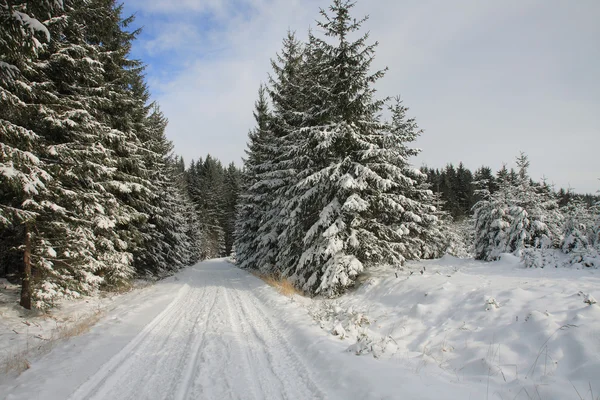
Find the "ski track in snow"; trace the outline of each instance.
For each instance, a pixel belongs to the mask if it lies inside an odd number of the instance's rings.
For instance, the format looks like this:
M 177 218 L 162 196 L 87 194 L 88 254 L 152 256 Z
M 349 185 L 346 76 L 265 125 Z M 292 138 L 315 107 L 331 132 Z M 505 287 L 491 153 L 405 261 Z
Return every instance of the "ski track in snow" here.
M 235 269 L 218 260 L 190 268 L 172 302 L 119 352 L 107 362 L 72 394 L 70 399 L 171 399 L 175 400 L 196 399 L 304 399 L 327 398 L 315 381 L 306 364 L 282 334 L 280 328 L 251 290 L 246 278 Z

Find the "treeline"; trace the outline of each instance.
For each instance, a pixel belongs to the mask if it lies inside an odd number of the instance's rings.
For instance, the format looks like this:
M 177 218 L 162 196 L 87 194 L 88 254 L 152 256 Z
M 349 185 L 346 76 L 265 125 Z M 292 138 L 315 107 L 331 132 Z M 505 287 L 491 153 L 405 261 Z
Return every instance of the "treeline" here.
M 494 194 L 500 187 L 501 182 L 506 181 L 516 185 L 519 181 L 519 173 L 513 168 L 508 169 L 505 165 L 495 173 L 488 166 L 482 166 L 473 172 L 461 163 L 457 167 L 450 163 L 443 168 L 429 168 L 425 166 L 420 169 L 426 175 L 430 188 L 438 197 L 437 207 L 449 213 L 455 221 L 460 221 L 473 216 L 473 206 L 482 199 L 480 190 L 482 189 L 481 183 L 485 181 L 485 187 L 490 194 Z M 580 201 L 591 206 L 600 200 L 600 196 L 591 194 L 579 194 L 567 189 L 562 188 L 556 191 L 558 206 L 563 207 L 573 200 Z M 529 180 L 532 185 L 536 184 L 533 180 Z M 549 183 L 541 183 L 547 187 Z M 549 187 L 553 192 L 556 188 Z
M 527 267 L 537 267 L 573 265 L 600 268 L 600 201 L 592 196 L 580 196 L 572 195 L 567 191 L 555 192 L 552 187 L 545 182 L 534 182 L 528 174 L 529 162 L 526 155 L 522 154 L 517 158 L 517 173 L 500 173 L 496 181 L 496 191 L 490 191 L 485 181 L 480 181 L 480 188 L 478 192 L 482 199 L 475 204 L 473 220 L 474 226 L 474 241 L 473 245 L 475 258 L 489 261 L 497 259 L 503 253 L 510 253 L 520 256 Z
M 22 278 L 21 304 L 26 308 L 51 306 L 57 299 L 90 293 L 99 288 L 112 289 L 128 285 L 134 276 L 161 276 L 196 261 L 204 255 L 201 221 L 187 188 L 187 178 L 181 161 L 172 155 L 172 145 L 164 136 L 166 121 L 157 104 L 150 102 L 143 74 L 144 66 L 129 56 L 130 47 L 140 31 L 130 28 L 134 17 L 122 17 L 122 7 L 111 0 L 1 1 L 0 6 L 0 271 L 2 275 Z
M 233 248 L 237 204 L 240 190 L 242 171 L 232 163 L 225 167 L 219 160 L 207 154 L 205 159 L 192 160 L 185 173 L 188 192 L 197 212 L 198 217 L 202 221 L 199 234 L 202 244 L 201 259 L 229 256 Z

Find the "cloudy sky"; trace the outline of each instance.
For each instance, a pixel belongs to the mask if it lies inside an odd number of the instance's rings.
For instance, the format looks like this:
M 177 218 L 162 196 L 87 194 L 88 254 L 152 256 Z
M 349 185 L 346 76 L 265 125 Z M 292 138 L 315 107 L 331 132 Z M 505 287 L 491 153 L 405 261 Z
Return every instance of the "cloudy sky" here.
M 359 0 L 354 10 L 356 17 L 370 15 L 364 27 L 379 44 L 374 68 L 389 67 L 389 72 L 376 86 L 381 96 L 400 95 L 425 132 L 416 144 L 424 151 L 414 161 L 416 166 L 440 167 L 461 161 L 471 169 L 487 164 L 497 171 L 504 162 L 510 167 L 520 150 L 529 155 L 533 179 L 546 178 L 560 187 L 570 187 L 579 192 L 594 192 L 600 188 L 600 28 L 600 0 L 513 0 L 491 1 L 469 0 Z M 170 121 L 167 134 L 186 161 L 211 153 L 227 163 L 233 161 L 241 165 L 248 130 L 253 127 L 252 111 L 258 85 L 265 80 L 270 67 L 269 61 L 281 47 L 281 41 L 288 29 L 295 30 L 303 40 L 309 27 L 315 28 L 319 7 L 327 7 L 330 0 L 125 0 L 125 14 L 136 14 L 135 26 L 143 26 L 143 33 L 134 45 L 133 55 L 147 63 L 147 77 L 153 95 Z

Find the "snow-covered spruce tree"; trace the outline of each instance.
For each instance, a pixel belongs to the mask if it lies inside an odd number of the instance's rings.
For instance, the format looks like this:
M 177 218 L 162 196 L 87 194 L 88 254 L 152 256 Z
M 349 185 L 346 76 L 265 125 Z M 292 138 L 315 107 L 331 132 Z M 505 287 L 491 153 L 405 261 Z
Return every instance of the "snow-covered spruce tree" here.
M 383 199 L 383 203 L 377 206 L 377 210 L 388 210 L 383 216 L 384 227 L 390 225 L 400 236 L 398 242 L 401 256 L 405 259 L 435 258 L 443 255 L 447 247 L 447 240 L 442 222 L 437 216 L 439 212 L 434 205 L 435 198 L 426 181 L 428 177 L 410 164 L 410 157 L 416 156 L 421 150 L 409 146 L 422 132 L 418 127 L 414 118 L 407 118 L 408 108 L 403 105 L 398 96 L 390 109 L 392 116 L 389 134 L 384 137 L 384 148 L 379 159 L 375 159 L 373 170 L 393 183 L 391 189 L 382 193 L 375 198 Z M 390 233 L 386 233 L 386 237 L 394 237 Z
M 281 51 L 271 62 L 273 72 L 269 78 L 269 92 L 273 109 L 269 119 L 269 132 L 272 140 L 260 149 L 263 153 L 262 162 L 256 165 L 256 182 L 251 189 L 256 193 L 262 193 L 262 202 L 263 216 L 258 231 L 255 259 L 256 267 L 264 273 L 273 274 L 280 274 L 282 267 L 277 261 L 278 257 L 285 258 L 289 250 L 280 246 L 279 236 L 288 227 L 285 225 L 286 217 L 284 206 L 286 202 L 289 190 L 297 181 L 294 165 L 293 150 L 296 143 L 289 140 L 291 132 L 305 124 L 306 119 L 303 107 L 303 81 L 306 77 L 303 70 L 304 47 L 293 32 L 288 31 Z
M 95 288 L 100 279 L 92 274 L 99 267 L 94 255 L 94 236 L 86 214 L 76 208 L 85 198 L 86 193 L 79 189 L 85 178 L 72 171 L 82 167 L 93 149 L 87 149 L 76 141 L 82 130 L 97 130 L 97 125 L 91 128 L 85 112 L 73 106 L 70 98 L 63 91 L 73 76 L 93 75 L 93 68 L 87 60 L 83 67 L 74 60 L 67 51 L 74 46 L 69 42 L 81 37 L 73 35 L 71 30 L 74 6 L 73 2 L 65 2 L 64 12 L 55 15 L 42 26 L 46 37 L 54 38 L 48 44 L 36 47 L 35 57 L 29 59 L 13 82 L 20 91 L 16 97 L 1 96 L 5 99 L 14 100 L 20 95 L 23 102 L 20 136 L 21 144 L 34 137 L 41 146 L 31 146 L 27 159 L 36 166 L 45 165 L 43 173 L 38 170 L 36 179 L 26 185 L 28 194 L 25 199 L 13 196 L 11 201 L 17 201 L 25 211 L 33 211 L 32 218 L 27 218 L 24 228 L 13 231 L 23 244 L 23 276 L 22 305 L 29 309 L 32 305 L 42 308 L 50 305 L 55 297 L 79 295 Z M 24 9 L 22 4 L 15 13 L 27 26 L 23 31 L 31 30 L 35 23 L 20 14 Z M 57 59 L 69 59 L 68 63 L 57 68 Z M 85 49 L 78 49 L 79 58 L 83 58 Z M 42 188 L 40 177 L 46 177 L 46 184 Z M 15 175 L 24 183 L 24 175 Z M 11 118 L 19 117 L 19 113 L 12 113 Z M 1 126 L 11 128 L 9 121 Z M 61 146 L 65 141 L 69 142 L 69 146 Z M 19 219 L 18 212 L 12 214 Z
M 517 158 L 517 165 L 519 169 L 518 177 L 515 183 L 517 186 L 516 191 L 514 186 L 507 187 L 509 194 L 509 203 L 508 212 L 511 217 L 510 225 L 507 231 L 507 252 L 516 253 L 520 255 L 525 248 L 533 239 L 531 232 L 534 228 L 530 215 L 532 208 L 538 206 L 532 190 L 527 170 L 529 162 L 522 152 Z M 539 228 L 543 229 L 546 227 L 542 226 Z
M 46 278 L 39 295 L 46 302 L 51 301 L 51 296 L 62 291 L 67 295 L 74 290 L 87 293 L 102 284 L 109 288 L 127 283 L 134 273 L 134 251 L 138 269 L 142 271 L 146 254 L 160 247 L 155 239 L 162 236 L 148 218 L 160 213 L 156 203 L 158 188 L 154 169 L 161 168 L 163 164 L 153 162 L 163 156 L 141 145 L 141 138 L 152 144 L 152 134 L 147 128 L 147 92 L 141 78 L 141 69 L 126 59 L 130 41 L 135 37 L 122 31 L 119 8 L 109 1 L 64 3 L 69 17 L 61 35 L 62 40 L 53 42 L 52 55 L 42 67 L 42 72 L 52 80 L 62 104 L 52 104 L 41 119 L 47 125 L 42 127 L 50 147 L 46 156 L 52 163 L 52 172 L 58 184 L 51 190 L 58 202 L 79 218 L 68 223 L 78 235 L 63 234 L 63 243 L 58 245 L 59 257 L 46 265 Z M 153 259 L 151 268 L 157 271 L 168 263 Z
M 52 304 L 55 298 L 76 296 L 89 293 L 98 287 L 102 280 L 98 275 L 101 270 L 112 267 L 130 255 L 118 252 L 112 253 L 114 243 L 121 244 L 110 230 L 111 222 L 110 213 L 118 206 L 113 196 L 107 196 L 97 182 L 110 178 L 110 165 L 111 155 L 104 147 L 95 145 L 100 138 L 109 136 L 110 128 L 101 124 L 90 115 L 89 111 L 94 105 L 91 95 L 101 81 L 102 71 L 94 46 L 87 45 L 84 17 L 79 4 L 70 1 L 64 3 L 66 15 L 62 18 L 54 18 L 49 27 L 53 37 L 61 39 L 52 40 L 33 65 L 31 79 L 36 89 L 38 106 L 30 121 L 31 127 L 43 137 L 45 145 L 39 154 L 46 162 L 53 179 L 49 184 L 46 201 L 40 203 L 39 214 L 44 216 L 36 227 L 36 235 L 47 249 L 37 249 L 34 279 L 35 283 L 34 297 L 37 307 L 45 307 Z M 54 204 L 48 213 L 48 200 Z M 111 263 L 105 264 L 104 258 Z
M 198 239 L 200 227 L 191 200 L 187 195 L 186 189 L 180 186 L 181 174 L 182 174 L 171 156 L 166 161 L 166 169 L 168 176 L 168 180 L 165 186 L 165 196 L 161 202 L 161 207 L 164 213 L 161 217 L 162 221 L 157 227 L 163 229 L 165 233 L 165 238 L 168 248 L 167 255 L 167 260 L 172 265 L 166 270 L 174 271 L 176 267 L 187 266 L 195 264 L 201 258 L 201 244 Z
M 285 275 L 290 277 L 297 286 L 310 293 L 320 292 L 333 295 L 347 287 L 364 268 L 358 253 L 372 243 L 360 243 L 356 229 L 351 225 L 355 216 L 367 210 L 369 206 L 357 192 L 368 187 L 361 173 L 367 171 L 361 163 L 359 152 L 374 148 L 374 141 L 365 138 L 383 131 L 383 126 L 374 115 L 381 110 L 382 103 L 373 101 L 371 84 L 384 74 L 379 71 L 370 76 L 369 69 L 375 45 L 366 45 L 366 35 L 355 42 L 350 42 L 348 36 L 359 29 L 362 21 L 353 21 L 350 16 L 351 2 L 335 1 L 330 8 L 331 16 L 324 10 L 320 10 L 324 20 L 317 23 L 334 44 L 311 35 L 307 48 L 306 74 L 310 76 L 311 87 L 302 91 L 306 96 L 306 109 L 311 122 L 306 126 L 297 128 L 288 134 L 288 142 L 296 144 L 293 150 L 294 169 L 298 172 L 298 183 L 291 188 L 286 200 L 286 229 L 281 236 L 285 257 L 278 260 Z
M 534 219 L 537 219 L 538 213 L 543 215 L 543 221 L 547 228 L 548 232 L 547 234 L 550 241 L 545 247 L 559 248 L 563 239 L 563 234 L 564 216 L 560 209 L 559 202 L 559 197 L 552 185 L 548 184 L 544 178 L 539 184 L 535 184 L 534 188 L 539 200 L 539 209 L 534 212 Z
M 579 264 L 583 266 L 596 268 L 600 267 L 600 253 L 596 243 L 597 239 L 597 222 L 598 216 L 597 211 L 594 206 L 589 207 L 582 201 L 575 197 L 562 209 L 564 216 L 563 235 L 563 239 L 560 247 L 563 253 L 569 254 L 569 264 Z
M 144 244 L 140 224 L 147 221 L 143 212 L 149 209 L 148 202 L 151 191 L 143 156 L 148 153 L 139 145 L 138 133 L 143 129 L 146 116 L 145 87 L 141 82 L 139 70 L 129 69 L 128 63 L 118 58 L 127 54 L 127 42 L 133 38 L 120 30 L 120 9 L 113 7 L 113 2 L 98 1 L 94 2 L 65 2 L 68 17 L 59 40 L 51 42 L 49 59 L 41 63 L 40 71 L 52 81 L 61 103 L 52 100 L 38 120 L 49 147 L 45 157 L 51 162 L 55 185 L 51 191 L 57 202 L 77 217 L 68 224 L 77 235 L 62 233 L 62 243 L 54 243 L 59 256 L 44 265 L 46 271 L 37 296 L 47 303 L 56 295 L 69 295 L 76 291 L 87 293 L 103 283 L 107 288 L 126 283 L 134 273 L 132 251 L 141 248 Z M 111 107 L 120 101 L 127 105 L 118 110 Z M 119 111 L 124 113 L 119 120 Z M 56 226 L 56 216 L 52 222 Z
M 236 262 L 240 268 L 257 269 L 258 248 L 260 243 L 259 229 L 264 220 L 266 212 L 273 197 L 270 193 L 265 193 L 264 187 L 260 185 L 259 176 L 261 172 L 261 167 L 271 159 L 269 149 L 273 142 L 273 135 L 270 129 L 271 119 L 265 87 L 261 85 L 258 92 L 258 98 L 255 104 L 254 117 L 257 125 L 248 135 L 249 139 L 242 174 L 242 186 L 237 213 L 235 240 Z
M 561 240 L 552 236 L 558 233 L 558 228 L 562 223 L 562 217 L 558 212 L 558 206 L 555 195 L 549 187 L 533 183 L 528 174 L 529 161 L 526 155 L 522 153 L 517 158 L 517 171 L 515 185 L 511 186 L 513 202 L 509 208 L 509 212 L 513 218 L 508 233 L 508 251 L 522 257 L 526 267 L 543 267 L 549 263 L 554 264 L 554 258 L 549 250 Z
M 164 132 L 168 122 L 156 104 L 153 104 L 146 122 L 146 128 L 138 135 L 144 144 L 143 148 L 145 152 L 143 159 L 148 179 L 157 190 L 152 194 L 151 203 L 152 208 L 148 208 L 149 216 L 146 224 L 142 225 L 141 230 L 144 236 L 144 241 L 137 254 L 133 254 L 137 272 L 160 276 L 176 270 L 184 265 L 188 265 L 197 261 L 194 238 L 189 235 L 190 231 L 186 215 L 191 202 L 184 194 L 185 188 L 177 181 L 182 178 L 177 171 L 176 161 L 172 155 L 173 144 L 167 140 Z
M 136 36 L 123 31 L 119 8 L 111 1 L 66 0 L 62 2 L 11 3 L 22 26 L 21 34 L 30 34 L 35 45 L 29 51 L 3 52 L 3 68 L 11 62 L 11 75 L 2 80 L 2 100 L 11 106 L 0 110 L 6 113 L 6 123 L 1 124 L 4 129 L 18 123 L 17 137 L 21 153 L 9 151 L 3 136 L 3 160 L 15 167 L 15 155 L 23 154 L 28 166 L 11 176 L 12 184 L 22 182 L 24 190 L 3 184 L 2 215 L 7 210 L 1 237 L 3 248 L 20 248 L 24 274 L 23 306 L 51 307 L 55 299 L 89 293 L 103 284 L 109 287 L 126 282 L 134 274 L 131 249 L 151 248 L 142 239 L 144 233 L 156 233 L 156 225 L 150 224 L 147 210 L 158 210 L 157 205 L 148 202 L 159 197 L 131 195 L 135 191 L 150 194 L 162 180 L 154 180 L 153 165 L 139 139 L 148 125 L 145 88 L 139 65 L 126 59 L 131 39 Z M 42 25 L 27 16 L 51 15 L 38 11 L 50 4 L 58 11 Z M 11 42 L 2 36 L 2 46 Z M 24 181 L 27 173 L 33 179 L 28 182 Z M 9 60 L 9 54 L 22 56 Z M 34 37 L 39 29 L 43 38 Z M 164 163 L 158 163 L 155 168 L 164 168 Z M 48 35 L 52 40 L 42 45 Z M 10 27 L 1 34 L 11 32 Z
M 183 262 L 186 265 L 191 265 L 197 262 L 201 259 L 202 251 L 201 229 L 200 225 L 193 201 L 189 194 L 188 185 L 188 174 L 185 167 L 185 163 L 182 157 L 175 157 L 169 160 L 170 170 L 173 174 L 173 178 L 178 195 L 181 199 L 181 208 L 185 221 L 186 234 L 190 243 L 189 258 Z
M 185 186 L 187 194 L 193 205 L 193 215 L 187 215 L 191 222 L 193 220 L 198 229 L 194 235 L 199 257 L 200 260 L 206 258 L 206 245 L 208 241 L 206 237 L 206 232 L 204 228 L 199 209 L 203 194 L 201 190 L 201 169 L 204 162 L 200 157 L 197 161 L 191 160 L 190 164 L 184 173 Z
M 225 197 L 223 217 L 223 227 L 225 234 L 225 254 L 229 255 L 232 253 L 235 236 L 235 226 L 237 215 L 237 205 L 239 200 L 241 183 L 241 171 L 236 167 L 234 163 L 230 163 L 225 170 L 224 185 L 224 193 Z
M 296 144 L 291 153 L 299 181 L 291 189 L 285 207 L 287 218 L 285 225 L 295 229 L 286 229 L 280 237 L 282 244 L 288 251 L 288 260 L 282 260 L 285 275 L 306 292 L 336 295 L 352 284 L 357 275 L 369 266 L 382 263 L 401 265 L 406 257 L 417 258 L 430 251 L 426 242 L 432 233 L 428 228 L 436 224 L 432 206 L 426 203 L 432 199 L 431 192 L 419 186 L 425 176 L 403 164 L 412 153 L 404 145 L 418 132 L 415 125 L 396 117 L 390 124 L 381 122 L 380 115 L 384 101 L 374 99 L 373 83 L 383 76 L 383 71 L 369 72 L 376 44 L 367 45 L 368 34 L 354 41 L 349 39 L 367 18 L 357 21 L 349 16 L 353 5 L 350 1 L 335 0 L 330 8 L 331 13 L 321 10 L 323 21 L 317 22 L 329 39 L 311 38 L 307 46 L 306 73 L 310 76 L 304 89 L 306 117 L 311 122 L 287 134 L 287 142 Z M 302 247 L 299 255 L 289 250 L 299 243 Z
M 558 231 L 558 227 L 561 222 L 561 217 L 558 211 L 556 197 L 548 186 L 536 184 L 531 181 L 527 171 L 529 164 L 527 156 L 522 153 L 517 158 L 518 171 L 511 175 L 505 167 L 498 174 L 499 189 L 492 195 L 485 189 L 479 193 L 482 198 L 474 207 L 475 233 L 475 258 L 491 261 L 497 259 L 501 253 L 512 253 L 522 257 L 526 265 L 541 267 L 545 261 L 547 250 L 553 247 L 558 240 L 555 236 Z
M 498 188 L 493 194 L 489 191 L 488 187 L 482 182 L 475 194 L 481 198 L 473 207 L 474 212 L 473 216 L 474 224 L 474 248 L 475 258 L 479 260 L 492 261 L 497 259 L 501 253 L 506 252 L 508 239 L 507 232 L 512 222 L 512 218 L 508 211 L 510 201 L 511 191 L 509 179 L 500 175 L 497 180 Z
M 51 238 L 40 225 L 36 227 L 36 232 L 46 245 L 51 242 L 51 251 L 46 251 L 47 257 L 36 257 L 40 267 L 37 272 L 38 299 L 47 304 L 56 296 L 90 292 L 101 283 L 124 281 L 132 274 L 131 255 L 127 250 L 128 244 L 122 239 L 118 229 L 129 217 L 121 201 L 106 189 L 114 180 L 118 165 L 118 158 L 114 148 L 119 132 L 110 126 L 102 109 L 103 104 L 110 103 L 112 95 L 107 81 L 103 46 L 110 42 L 113 31 L 106 28 L 119 21 L 110 3 L 64 1 L 66 17 L 53 19 L 50 30 L 57 39 L 52 41 L 31 70 L 31 80 L 35 82 L 38 105 L 29 121 L 43 137 L 45 146 L 40 155 L 45 160 L 54 179 L 48 191 L 50 198 L 58 204 L 51 209 L 59 214 L 46 218 L 53 231 Z
M 0 59 L 0 80 L 4 85 L 15 81 L 26 67 L 30 60 L 34 59 L 39 51 L 52 39 L 47 24 L 49 20 L 61 13 L 63 5 L 62 0 L 16 1 L 1 0 L 0 5 Z
M 572 253 L 584 253 L 590 245 L 590 233 L 594 223 L 593 218 L 587 206 L 581 200 L 574 198 L 562 209 L 565 216 L 563 236 L 563 240 L 561 244 L 562 251 L 567 254 Z
M 163 200 L 159 197 L 164 187 L 172 184 L 168 171 L 163 169 L 169 146 L 164 140 L 161 130 L 153 129 L 153 116 L 149 116 L 148 93 L 142 78 L 143 66 L 140 62 L 129 58 L 130 45 L 140 30 L 129 31 L 129 27 L 133 21 L 133 17 L 121 18 L 122 6 L 116 6 L 114 1 L 100 0 L 87 8 L 107 19 L 91 39 L 94 44 L 98 41 L 106 90 L 101 92 L 93 114 L 112 129 L 113 139 L 106 145 L 115 153 L 116 161 L 113 178 L 104 184 L 105 188 L 118 199 L 122 212 L 119 223 L 114 229 L 126 245 L 127 250 L 134 254 L 134 267 L 138 272 L 160 274 L 174 268 L 172 252 L 168 237 L 169 232 L 161 230 L 172 223 L 167 222 Z M 105 275 L 109 284 L 117 284 L 121 280 L 127 281 L 132 271 L 123 270 L 121 275 L 114 270 Z
M 197 194 L 194 199 L 201 224 L 201 230 L 204 244 L 202 259 L 225 256 L 225 233 L 222 224 L 223 218 L 224 188 L 223 190 L 224 175 L 224 171 L 220 161 L 209 155 L 208 154 L 203 163 L 197 162 L 196 167 L 197 181 L 198 185 L 196 189 Z
M 36 103 L 31 82 L 25 74 L 32 71 L 32 63 L 51 39 L 46 21 L 62 13 L 62 3 L 52 1 L 26 2 L 21 1 L 13 2 L 1 1 L 0 6 L 0 226 L 3 249 L 18 249 L 9 256 L 3 254 L 2 261 L 10 265 L 23 266 L 15 271 L 7 271 L 21 274 L 22 282 L 21 304 L 28 309 L 32 306 L 32 253 L 36 242 L 41 243 L 33 236 L 39 215 L 37 211 L 47 191 L 46 183 L 51 179 L 46 165 L 37 155 L 43 141 L 39 134 L 27 127 Z M 47 200 L 47 208 L 52 206 Z

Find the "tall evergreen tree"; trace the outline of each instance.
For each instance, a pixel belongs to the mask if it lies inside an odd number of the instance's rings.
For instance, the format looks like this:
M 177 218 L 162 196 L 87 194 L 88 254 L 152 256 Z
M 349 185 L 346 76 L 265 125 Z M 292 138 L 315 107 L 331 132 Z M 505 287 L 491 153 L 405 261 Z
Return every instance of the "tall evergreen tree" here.
M 225 170 L 224 185 L 224 202 L 223 223 L 225 246 L 225 254 L 227 255 L 231 254 L 234 246 L 235 226 L 237 205 L 239 200 L 241 181 L 241 173 L 234 163 L 230 163 Z
M 21 305 L 31 309 L 32 300 L 32 254 L 37 244 L 44 243 L 34 237 L 40 209 L 52 210 L 53 204 L 44 198 L 47 192 L 46 185 L 51 179 L 47 166 L 38 156 L 39 150 L 43 148 L 43 138 L 28 126 L 36 109 L 38 91 L 29 78 L 33 71 L 33 62 L 51 39 L 47 21 L 53 17 L 62 15 L 62 4 L 49 1 L 29 2 L 20 1 L 14 2 L 1 1 L 0 6 L 0 226 L 3 231 L 2 237 L 9 240 L 3 247 L 18 248 L 19 258 L 5 258 L 5 262 L 21 265 L 22 288 Z
M 203 160 L 196 161 L 194 171 L 190 173 L 191 182 L 190 193 L 198 214 L 198 220 L 200 221 L 202 242 L 202 259 L 209 258 L 220 257 L 225 255 L 225 232 L 223 224 L 224 206 L 224 170 L 220 161 L 209 155 Z
M 269 91 L 273 110 L 269 118 L 272 138 L 270 143 L 262 148 L 263 160 L 257 167 L 257 181 L 255 189 L 267 196 L 264 202 L 264 215 L 258 231 L 258 240 L 256 254 L 256 265 L 264 273 L 279 273 L 278 257 L 283 260 L 294 251 L 280 245 L 280 235 L 290 226 L 285 226 L 286 213 L 285 204 L 291 195 L 290 190 L 299 180 L 295 171 L 295 143 L 291 134 L 294 130 L 308 125 L 310 118 L 305 109 L 306 83 L 309 75 L 305 69 L 305 48 L 292 31 L 287 33 L 281 51 L 271 63 L 273 72 L 269 80 L 270 84 Z
M 321 10 L 323 21 L 318 23 L 331 41 L 310 36 L 306 51 L 305 78 L 301 87 L 304 101 L 296 115 L 304 116 L 305 125 L 293 127 L 286 136 L 287 143 L 291 143 L 289 159 L 295 160 L 292 169 L 297 172 L 298 182 L 289 189 L 283 213 L 285 229 L 279 237 L 283 248 L 276 263 L 298 286 L 311 293 L 319 292 L 332 295 L 351 285 L 358 274 L 370 265 L 383 262 L 399 265 L 404 261 L 404 254 L 412 250 L 402 236 L 413 238 L 429 234 L 427 230 L 419 231 L 418 226 L 436 223 L 435 217 L 419 214 L 430 206 L 421 206 L 419 195 L 433 197 L 429 190 L 417 190 L 419 182 L 411 170 L 393 163 L 403 163 L 409 155 L 403 145 L 414 133 L 411 122 L 395 119 L 391 124 L 381 123 L 379 115 L 385 102 L 374 98 L 373 83 L 383 76 L 383 71 L 369 72 L 376 44 L 367 44 L 368 34 L 350 42 L 351 35 L 358 30 L 365 19 L 357 21 L 350 17 L 352 2 L 335 0 L 329 12 Z M 390 226 L 385 222 L 397 211 L 404 220 Z M 420 256 L 425 248 L 416 250 Z
M 254 117 L 257 125 L 249 134 L 248 148 L 246 152 L 247 156 L 244 162 L 244 168 L 242 172 L 242 192 L 239 199 L 236 227 L 235 250 L 238 265 L 242 268 L 248 268 L 255 269 L 260 268 L 258 264 L 260 240 L 259 230 L 264 221 L 268 207 L 268 203 L 273 199 L 260 183 L 259 176 L 263 172 L 262 167 L 269 159 L 269 149 L 273 142 L 273 134 L 271 130 L 272 120 L 268 105 L 266 89 L 261 85 L 258 92 L 258 99 L 255 104 Z

